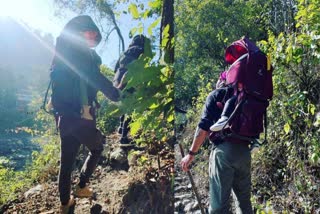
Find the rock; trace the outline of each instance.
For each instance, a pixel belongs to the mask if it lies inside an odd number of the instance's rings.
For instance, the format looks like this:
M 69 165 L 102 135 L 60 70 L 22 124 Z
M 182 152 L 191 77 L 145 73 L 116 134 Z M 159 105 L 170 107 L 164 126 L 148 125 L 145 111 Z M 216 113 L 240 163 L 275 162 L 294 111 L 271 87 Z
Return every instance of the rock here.
M 53 210 L 49 210 L 51 211 L 42 212 L 39 214 L 54 214 L 56 212 Z
M 193 202 L 192 201 L 190 198 L 186 198 L 188 199 L 184 199 L 182 202 L 182 204 L 184 207 Z
M 174 192 L 176 193 L 182 191 L 184 188 L 182 186 L 178 186 L 174 188 Z
M 193 203 L 188 203 L 188 205 L 187 203 L 184 209 L 184 210 L 186 213 L 190 213 L 192 211 Z
M 111 153 L 110 158 L 110 159 L 119 163 L 122 164 L 126 163 L 127 159 L 127 157 L 125 151 L 121 148 L 117 148 Z
M 174 196 L 175 200 L 178 200 L 187 198 L 191 198 L 192 196 L 192 194 L 184 194 L 182 195 L 176 195 Z
M 129 166 L 136 166 L 137 164 L 137 160 L 141 157 L 144 152 L 140 151 L 132 151 L 134 152 L 130 152 L 128 156 L 128 162 Z
M 90 200 L 86 198 L 84 198 L 80 200 L 79 199 L 78 204 L 84 205 L 87 204 L 90 204 Z
M 187 187 L 188 189 L 192 189 L 192 185 L 190 183 Z
M 26 192 L 24 193 L 24 197 L 27 198 L 32 195 L 36 195 L 40 193 L 43 189 L 42 185 L 38 184 L 40 185 L 37 185 L 37 186 L 30 189 Z
M 189 212 L 195 213 L 193 211 L 197 209 L 198 209 L 198 204 L 199 206 L 198 202 L 193 202 L 191 201 L 190 203 L 186 204 L 184 210 L 186 213 L 191 213 Z
M 176 177 L 174 178 L 175 182 L 181 182 L 182 180 L 182 178 L 180 177 Z
M 198 209 L 199 205 L 199 203 L 197 202 L 195 202 L 192 207 L 192 210 Z
M 175 181 L 174 183 L 174 187 L 178 187 L 182 184 L 180 183 Z
M 190 189 L 187 187 L 189 186 L 178 186 L 174 188 L 174 192 L 179 192 Z
M 180 211 L 181 208 L 182 210 L 182 205 L 181 201 L 177 201 L 179 202 L 175 202 L 174 207 L 176 211 Z

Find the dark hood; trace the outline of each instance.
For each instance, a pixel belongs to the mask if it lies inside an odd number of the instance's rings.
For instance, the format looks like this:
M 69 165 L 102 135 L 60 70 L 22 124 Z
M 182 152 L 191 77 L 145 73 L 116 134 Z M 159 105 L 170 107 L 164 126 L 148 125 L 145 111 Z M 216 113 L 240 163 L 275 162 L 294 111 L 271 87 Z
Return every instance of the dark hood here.
M 145 36 L 141 34 L 140 35 L 136 35 L 133 39 L 129 46 L 129 48 L 135 46 L 137 46 L 143 48 L 144 46 L 145 40 Z
M 96 44 L 98 45 L 101 41 L 102 37 L 100 32 L 98 28 L 90 16 L 86 15 L 83 15 L 75 17 L 68 22 L 65 26 L 60 36 L 61 37 L 68 40 L 73 40 L 72 38 L 77 36 L 80 32 L 89 31 L 93 31 L 98 33 L 98 34 L 96 38 Z
M 226 50 L 225 55 L 225 59 L 226 63 L 231 64 L 235 62 L 238 58 L 245 54 L 249 52 L 254 52 L 260 49 L 252 42 L 247 38 L 243 38 L 232 43 Z

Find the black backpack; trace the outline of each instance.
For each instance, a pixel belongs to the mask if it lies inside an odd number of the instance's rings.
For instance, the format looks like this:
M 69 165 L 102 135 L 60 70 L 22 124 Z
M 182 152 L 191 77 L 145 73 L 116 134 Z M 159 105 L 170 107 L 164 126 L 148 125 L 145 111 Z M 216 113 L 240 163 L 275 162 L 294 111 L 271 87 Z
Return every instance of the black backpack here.
M 127 65 L 139 58 L 140 55 L 144 53 L 144 47 L 145 37 L 142 35 L 138 35 L 133 38 L 133 40 L 131 44 L 130 44 L 128 49 L 122 54 L 116 64 L 115 69 L 115 75 L 113 81 L 113 86 L 122 90 L 125 86 L 122 83 L 125 73 L 126 75 L 127 69 Z

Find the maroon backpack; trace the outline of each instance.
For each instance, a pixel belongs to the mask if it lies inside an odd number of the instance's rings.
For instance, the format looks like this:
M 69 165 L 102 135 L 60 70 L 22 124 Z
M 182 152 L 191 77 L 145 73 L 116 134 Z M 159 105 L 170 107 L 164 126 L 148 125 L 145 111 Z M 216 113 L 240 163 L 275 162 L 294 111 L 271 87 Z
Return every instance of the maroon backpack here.
M 272 69 L 268 62 L 267 56 L 253 43 L 246 38 L 233 42 L 226 50 L 225 57 L 226 62 L 231 65 L 226 75 L 226 81 L 228 85 L 234 88 L 234 93 L 238 96 L 235 109 L 230 117 L 228 122 L 230 126 L 231 134 L 226 134 L 222 131 L 223 137 L 237 137 L 244 140 L 250 140 L 253 138 L 258 138 L 260 134 L 265 130 L 265 140 L 266 142 L 267 129 L 266 110 L 273 95 Z M 238 87 L 238 83 L 242 83 L 243 89 L 239 93 Z

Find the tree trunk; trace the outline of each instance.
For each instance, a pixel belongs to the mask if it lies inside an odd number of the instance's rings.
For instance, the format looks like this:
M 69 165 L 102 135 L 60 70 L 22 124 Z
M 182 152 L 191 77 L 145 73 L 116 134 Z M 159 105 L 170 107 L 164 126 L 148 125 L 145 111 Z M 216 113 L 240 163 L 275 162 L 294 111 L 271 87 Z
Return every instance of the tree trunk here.
M 174 10 L 174 0 L 164 0 L 163 4 L 162 13 L 161 25 L 160 40 L 160 45 L 162 44 L 163 36 L 163 31 L 166 26 L 169 25 L 169 40 L 165 47 L 164 48 L 165 53 L 167 53 L 169 57 L 167 58 L 169 59 L 168 63 L 172 64 L 174 61 L 174 47 L 172 43 L 172 42 L 174 35 Z

